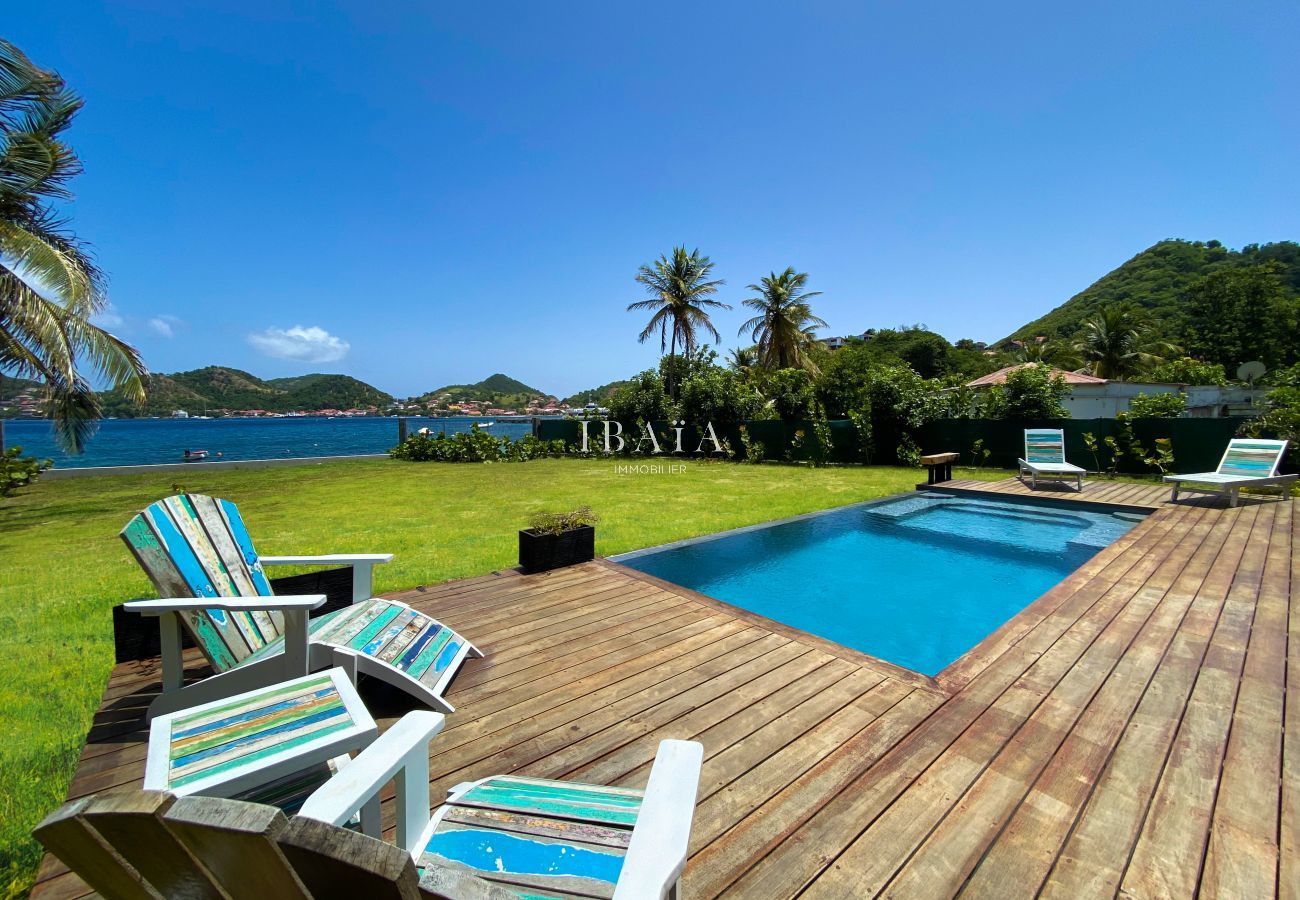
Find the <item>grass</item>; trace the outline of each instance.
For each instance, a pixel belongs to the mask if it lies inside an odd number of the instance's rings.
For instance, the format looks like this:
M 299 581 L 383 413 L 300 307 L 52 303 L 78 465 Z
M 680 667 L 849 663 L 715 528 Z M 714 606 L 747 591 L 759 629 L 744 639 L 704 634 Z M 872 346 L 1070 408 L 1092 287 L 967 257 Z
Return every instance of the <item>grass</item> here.
M 490 572 L 517 564 L 517 531 L 536 510 L 560 511 L 588 503 L 601 517 L 596 552 L 606 555 L 909 490 L 924 476 L 920 470 L 882 467 L 811 468 L 688 461 L 678 474 L 618 474 L 613 461 L 565 460 L 489 465 L 355 461 L 254 470 L 215 470 L 46 481 L 0 503 L 0 769 L 0 893 L 15 897 L 29 890 L 41 854 L 29 831 L 43 815 L 61 803 L 113 662 L 110 608 L 126 600 L 155 594 L 116 534 L 129 518 L 152 501 L 181 489 L 225 497 L 238 503 L 262 553 L 394 552 L 396 560 L 375 570 L 377 593 Z M 957 477 L 1001 478 L 1008 472 L 963 470 Z

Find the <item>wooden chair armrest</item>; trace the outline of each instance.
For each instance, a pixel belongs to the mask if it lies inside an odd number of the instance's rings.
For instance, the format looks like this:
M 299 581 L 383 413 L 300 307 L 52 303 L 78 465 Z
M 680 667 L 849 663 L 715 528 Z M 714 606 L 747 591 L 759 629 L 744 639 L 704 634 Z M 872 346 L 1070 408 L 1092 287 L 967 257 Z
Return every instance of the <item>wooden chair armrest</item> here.
M 324 594 L 305 595 L 237 597 L 163 598 L 132 601 L 123 605 L 125 609 L 145 615 L 156 616 L 172 612 L 181 612 L 205 609 L 221 609 L 229 611 L 279 611 L 283 612 L 314 609 L 324 604 L 327 598 Z
M 685 865 L 703 758 L 703 745 L 696 741 L 667 740 L 660 742 L 637 820 L 634 827 L 618 882 L 613 895 L 614 900 L 661 900 L 678 880 Z
M 336 775 L 310 795 L 297 814 L 340 826 L 360 809 L 391 780 L 396 780 L 397 844 L 409 852 L 429 821 L 429 742 L 444 727 L 444 714 L 421 710 L 408 713 L 358 755 Z
M 394 558 L 394 554 L 335 554 L 313 555 L 265 556 L 258 556 L 259 561 L 264 565 L 321 565 L 344 564 L 379 564 L 388 563 Z

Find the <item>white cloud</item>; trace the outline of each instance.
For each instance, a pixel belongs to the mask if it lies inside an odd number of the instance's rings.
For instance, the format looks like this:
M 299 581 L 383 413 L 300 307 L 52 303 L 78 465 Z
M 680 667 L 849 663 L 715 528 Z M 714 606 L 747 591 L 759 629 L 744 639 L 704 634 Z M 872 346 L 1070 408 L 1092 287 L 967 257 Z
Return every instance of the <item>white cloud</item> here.
M 316 326 L 306 327 L 296 325 L 288 329 L 272 328 L 250 334 L 248 340 L 250 344 L 265 354 L 277 358 L 314 362 L 329 362 L 342 359 L 350 349 L 350 343 Z
M 124 318 L 116 312 L 115 308 L 111 304 L 103 311 L 94 315 L 92 318 L 95 324 L 103 328 L 108 329 L 120 328 L 124 323 Z
M 148 325 L 153 332 L 158 335 L 165 338 L 170 338 L 174 336 L 175 331 L 175 327 L 181 323 L 180 319 L 174 316 L 166 315 L 162 315 L 151 318 L 148 322 Z

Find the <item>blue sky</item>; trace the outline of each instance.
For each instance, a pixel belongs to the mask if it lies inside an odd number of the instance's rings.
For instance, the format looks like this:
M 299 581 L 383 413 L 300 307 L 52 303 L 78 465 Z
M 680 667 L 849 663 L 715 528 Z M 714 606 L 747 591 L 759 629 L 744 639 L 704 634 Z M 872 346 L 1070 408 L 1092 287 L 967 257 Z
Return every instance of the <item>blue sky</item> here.
M 85 163 L 72 220 L 110 275 L 114 328 L 135 342 L 158 372 L 225 363 L 267 377 L 314 371 L 345 371 L 400 396 L 501 371 L 564 395 L 652 365 L 658 346 L 638 345 L 636 267 L 681 242 L 711 255 L 734 310 L 715 317 L 726 347 L 736 345 L 746 285 L 789 264 L 808 273 L 831 334 L 920 321 L 951 338 L 999 339 L 1161 238 L 1219 239 L 1229 245 L 1300 238 L 1298 5 L 1291 3 L 930 3 L 507 3 L 62 0 L 7 14 L 2 32 L 41 64 L 57 69 L 88 101 L 70 136 Z

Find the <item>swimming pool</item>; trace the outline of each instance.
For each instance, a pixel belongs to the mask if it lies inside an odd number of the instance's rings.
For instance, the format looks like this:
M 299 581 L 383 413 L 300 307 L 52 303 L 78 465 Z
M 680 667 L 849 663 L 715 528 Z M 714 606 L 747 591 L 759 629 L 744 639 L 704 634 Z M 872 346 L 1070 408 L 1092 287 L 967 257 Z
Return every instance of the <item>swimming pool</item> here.
M 920 492 L 613 557 L 617 562 L 923 674 L 937 674 L 1031 602 L 1142 519 L 1141 513 Z

